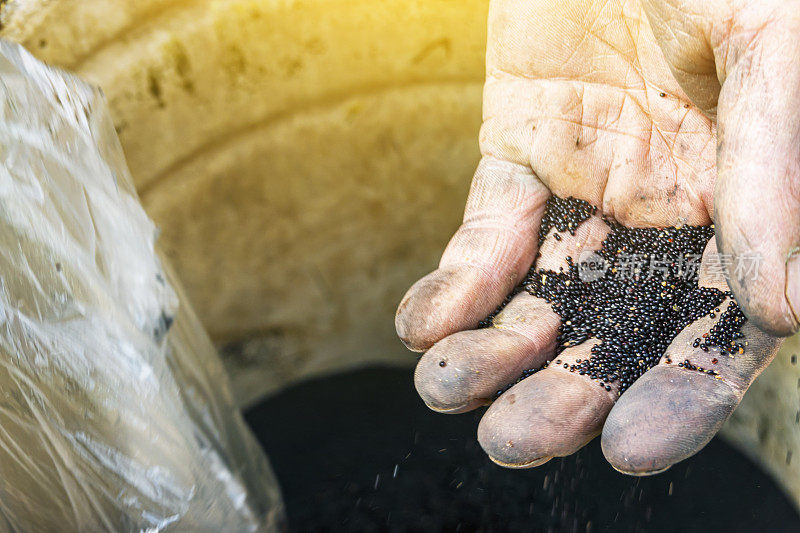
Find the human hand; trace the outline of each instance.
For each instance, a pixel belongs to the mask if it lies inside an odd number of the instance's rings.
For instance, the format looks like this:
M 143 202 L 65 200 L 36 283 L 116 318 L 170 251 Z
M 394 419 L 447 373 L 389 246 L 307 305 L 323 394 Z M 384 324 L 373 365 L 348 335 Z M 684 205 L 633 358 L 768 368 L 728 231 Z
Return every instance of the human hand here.
M 749 254 L 761 258 L 757 278 L 735 277 L 730 284 L 751 321 L 773 334 L 789 334 L 799 322 L 792 310 L 794 263 L 786 260 L 800 241 L 798 188 L 797 140 L 800 121 L 800 41 L 794 38 L 800 19 L 782 2 L 702 2 L 689 7 L 663 1 L 613 0 L 608 2 L 495 0 L 490 11 L 481 162 L 475 174 L 462 225 L 449 243 L 438 269 L 415 284 L 400 304 L 396 321 L 398 333 L 409 348 L 424 352 L 414 377 L 418 391 L 430 407 L 441 412 L 463 412 L 484 404 L 522 372 L 552 358 L 560 321 L 548 303 L 523 291 L 497 316 L 495 328 L 472 330 L 524 277 L 539 251 L 537 268 L 558 269 L 567 256 L 578 258 L 582 250 L 598 248 L 608 228 L 597 218 L 590 219 L 572 236 L 546 240 L 538 251 L 536 236 L 546 200 L 551 194 L 581 198 L 599 207 L 599 213 L 630 227 L 716 224 L 721 251 L 735 260 Z M 749 344 L 746 354 L 719 360 L 720 380 L 662 362 L 644 375 L 622 397 L 554 364 L 517 384 L 490 406 L 479 427 L 479 440 L 493 461 L 508 467 L 536 466 L 552 457 L 571 454 L 601 432 L 604 453 L 615 469 L 634 474 L 655 473 L 697 452 L 714 436 L 754 379 L 773 357 L 780 341 L 747 323 L 743 329 Z M 706 316 L 679 333 L 665 355 L 707 367 L 717 351 L 703 352 L 690 344 L 715 322 Z M 558 355 L 564 361 L 586 358 L 591 346 L 587 342 Z M 726 291 L 725 283 L 701 276 L 701 284 L 714 284 Z M 717 252 L 714 239 L 703 257 Z

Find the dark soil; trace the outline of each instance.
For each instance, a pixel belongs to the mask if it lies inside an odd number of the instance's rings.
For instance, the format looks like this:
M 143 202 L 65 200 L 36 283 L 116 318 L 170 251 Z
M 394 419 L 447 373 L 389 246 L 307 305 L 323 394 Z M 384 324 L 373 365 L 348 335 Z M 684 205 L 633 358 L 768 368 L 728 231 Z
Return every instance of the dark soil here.
M 597 439 L 578 454 L 529 470 L 506 470 L 489 462 L 474 438 L 480 413 L 450 416 L 429 412 L 414 392 L 410 370 L 369 369 L 306 382 L 260 404 L 245 415 L 271 459 L 282 486 L 292 531 L 568 531 L 720 532 L 800 532 L 800 517 L 780 489 L 752 462 L 717 438 L 696 456 L 659 475 L 637 479 L 617 473 L 604 461 Z

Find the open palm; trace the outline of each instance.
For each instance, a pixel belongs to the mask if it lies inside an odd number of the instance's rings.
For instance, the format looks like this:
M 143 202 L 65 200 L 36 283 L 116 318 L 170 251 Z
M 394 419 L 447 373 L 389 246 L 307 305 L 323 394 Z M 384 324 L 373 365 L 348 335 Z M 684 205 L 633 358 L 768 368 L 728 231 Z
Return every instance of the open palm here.
M 483 125 L 480 140 L 483 157 L 473 181 L 462 224 L 445 251 L 438 269 L 415 284 L 399 306 L 396 323 L 399 335 L 411 350 L 425 351 L 414 375 L 418 392 L 433 410 L 452 413 L 463 412 L 488 403 L 496 391 L 515 381 L 521 372 L 553 359 L 560 320 L 547 302 L 524 292 L 517 295 L 488 329 L 474 329 L 524 277 L 539 252 L 536 268 L 557 270 L 569 258 L 599 247 L 609 230 L 600 214 L 632 227 L 718 224 L 719 247 L 734 258 L 753 253 L 763 259 L 758 279 L 731 279 L 731 285 L 750 320 L 773 334 L 786 334 L 798 328 L 787 283 L 787 259 L 800 230 L 786 230 L 763 246 L 755 236 L 800 213 L 800 208 L 779 201 L 772 213 L 753 220 L 753 204 L 775 200 L 773 191 L 797 187 L 796 125 L 750 141 L 759 116 L 741 117 L 743 110 L 768 115 L 776 105 L 751 78 L 761 75 L 748 55 L 764 56 L 759 46 L 779 43 L 789 30 L 765 23 L 778 16 L 770 1 L 754 12 L 723 3 L 684 9 L 675 2 L 627 0 L 592 1 L 494 0 L 490 12 Z M 738 404 L 749 385 L 774 356 L 780 342 L 749 323 L 742 329 L 750 346 L 743 356 L 720 358 L 716 367 L 723 380 L 663 362 L 649 371 L 622 396 L 597 386 L 588 379 L 555 364 L 515 385 L 490 406 L 478 428 L 480 444 L 495 462 L 510 467 L 536 466 L 553 457 L 571 454 L 602 432 L 604 453 L 615 469 L 634 474 L 655 473 L 695 453 L 709 441 Z M 574 236 L 545 240 L 539 251 L 536 236 L 548 196 L 577 197 L 598 207 L 598 214 L 581 225 Z M 692 342 L 716 322 L 705 316 L 677 335 L 664 357 L 708 367 L 719 353 L 692 347 Z M 558 358 L 567 364 L 589 356 L 591 342 L 561 352 Z M 702 273 L 700 283 L 728 291 L 726 283 Z M 800 79 L 791 79 L 772 91 L 798 91 Z M 765 161 L 757 146 L 773 155 L 785 143 L 784 153 Z M 763 173 L 781 173 L 779 178 L 762 187 Z M 704 260 L 717 252 L 717 242 L 710 241 Z M 761 108 L 755 107 L 753 91 L 761 91 Z

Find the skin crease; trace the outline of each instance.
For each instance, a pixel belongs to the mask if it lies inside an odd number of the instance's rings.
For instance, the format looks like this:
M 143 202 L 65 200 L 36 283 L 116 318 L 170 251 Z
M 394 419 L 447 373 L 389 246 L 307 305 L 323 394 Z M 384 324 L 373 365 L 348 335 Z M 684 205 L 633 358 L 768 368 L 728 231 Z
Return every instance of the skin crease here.
M 493 393 L 513 381 L 520 371 L 552 359 L 559 321 L 546 302 L 522 292 L 512 301 L 489 329 L 473 330 L 524 276 L 537 254 L 536 234 L 548 195 L 579 197 L 599 207 L 598 212 L 633 228 L 716 223 L 717 236 L 707 247 L 700 283 L 727 290 L 726 279 L 708 274 L 709 255 L 720 251 L 736 259 L 758 256 L 758 276 L 731 273 L 728 281 L 750 321 L 743 327 L 749 349 L 740 357 L 720 356 L 716 348 L 706 353 L 690 345 L 715 322 L 707 316 L 680 333 L 659 365 L 646 373 L 621 397 L 555 364 L 514 386 L 489 407 L 478 428 L 479 441 L 492 460 L 506 467 L 534 467 L 553 457 L 571 454 L 599 434 L 606 457 L 615 469 L 637 475 L 656 473 L 696 453 L 712 438 L 780 347 L 779 337 L 797 331 L 800 297 L 800 158 L 800 3 L 795 1 L 563 0 L 494 0 L 490 8 L 483 124 L 479 138 L 483 157 L 474 177 L 462 225 L 447 246 L 438 269 L 416 283 L 401 301 L 396 318 L 397 334 L 410 349 L 423 352 L 415 374 L 416 389 L 432 410 L 460 413 L 488 403 Z M 574 236 L 545 240 L 537 266 L 554 267 L 586 250 L 597 249 L 607 230 L 597 216 L 584 223 Z M 719 370 L 721 380 L 675 366 L 688 357 L 696 365 Z M 561 352 L 563 363 L 586 356 L 588 343 Z

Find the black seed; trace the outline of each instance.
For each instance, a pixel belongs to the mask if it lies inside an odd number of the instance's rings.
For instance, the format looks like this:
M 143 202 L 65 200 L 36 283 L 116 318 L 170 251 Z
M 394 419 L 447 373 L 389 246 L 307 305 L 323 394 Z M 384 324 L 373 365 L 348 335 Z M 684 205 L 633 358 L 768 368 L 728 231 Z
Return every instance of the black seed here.
M 628 228 L 604 218 L 610 231 L 597 254 L 604 262 L 605 270 L 591 279 L 582 279 L 581 275 L 585 267 L 568 258 L 566 267 L 556 272 L 532 267 L 523 281 L 489 317 L 480 323 L 480 327 L 491 326 L 493 318 L 515 295 L 523 290 L 548 302 L 561 319 L 556 354 L 569 347 L 577 346 L 590 339 L 599 340 L 591 349 L 591 355 L 569 368 L 594 380 L 601 379 L 603 388 L 617 382 L 620 395 L 650 368 L 657 364 L 676 335 L 691 323 L 710 314 L 715 319 L 725 298 L 731 298 L 731 302 L 708 333 L 693 341 L 693 346 L 707 352 L 713 346 L 735 355 L 743 352 L 741 327 L 746 320 L 729 292 L 697 286 L 698 258 L 714 233 L 714 226 L 686 226 L 671 228 Z M 581 223 L 596 213 L 596 208 L 582 200 L 552 196 L 547 202 L 538 237 L 540 246 L 551 232 L 555 239 L 561 238 L 558 232 L 568 231 L 573 235 Z M 640 263 L 632 267 L 623 263 L 633 257 L 641 257 Z M 687 360 L 677 366 L 693 370 L 698 369 Z M 524 379 L 540 369 L 530 369 L 519 378 Z

